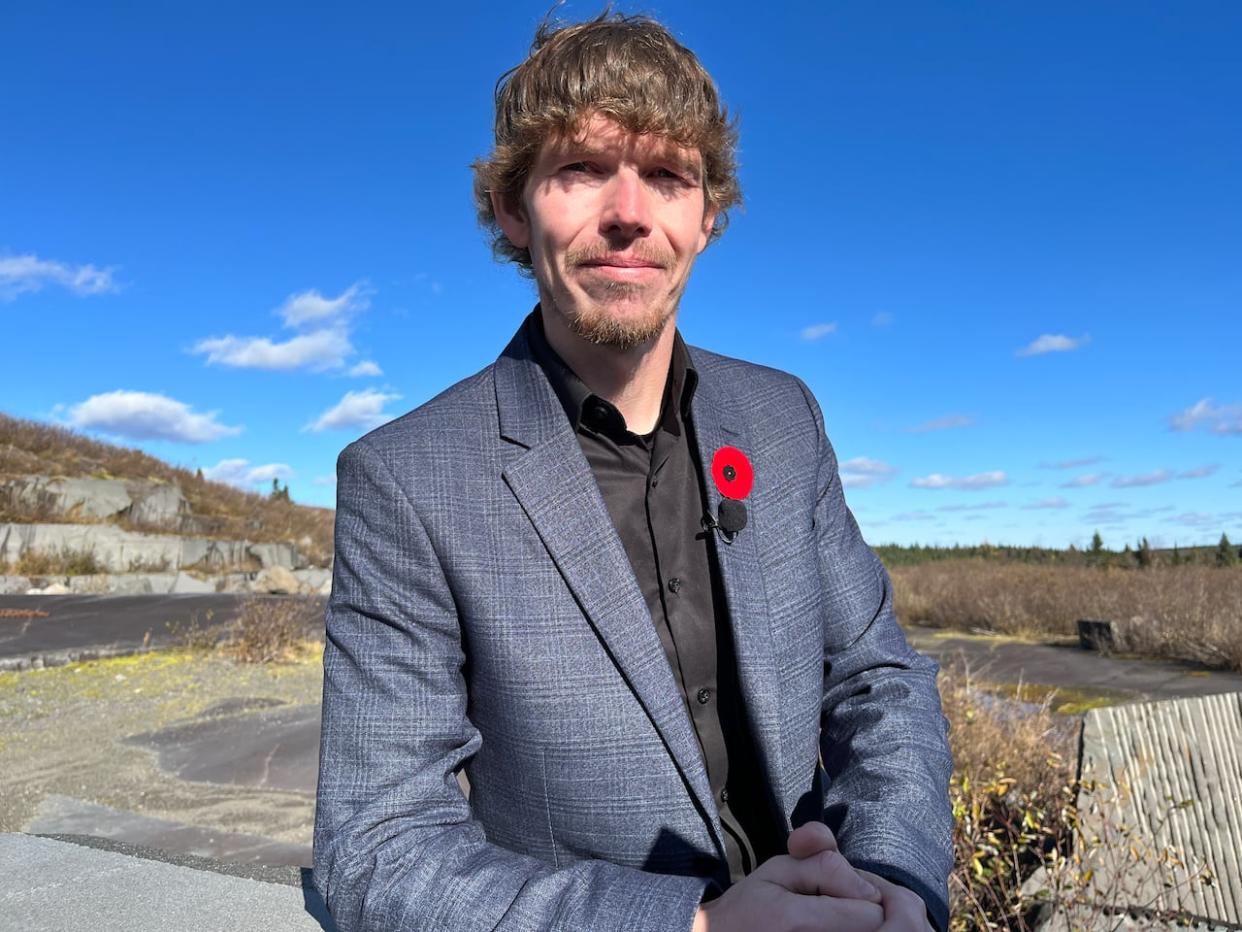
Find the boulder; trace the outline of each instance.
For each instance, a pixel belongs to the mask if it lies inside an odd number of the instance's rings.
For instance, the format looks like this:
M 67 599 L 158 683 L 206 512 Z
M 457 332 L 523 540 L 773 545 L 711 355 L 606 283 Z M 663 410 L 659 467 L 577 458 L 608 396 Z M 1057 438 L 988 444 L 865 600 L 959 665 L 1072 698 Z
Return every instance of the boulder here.
M 70 590 L 68 586 L 62 583 L 51 583 L 45 587 L 39 588 L 32 588 L 26 591 L 26 595 L 58 595 L 69 594 Z
M 251 592 L 273 594 L 295 594 L 300 591 L 298 580 L 289 569 L 279 566 L 273 566 L 261 570 L 250 585 Z

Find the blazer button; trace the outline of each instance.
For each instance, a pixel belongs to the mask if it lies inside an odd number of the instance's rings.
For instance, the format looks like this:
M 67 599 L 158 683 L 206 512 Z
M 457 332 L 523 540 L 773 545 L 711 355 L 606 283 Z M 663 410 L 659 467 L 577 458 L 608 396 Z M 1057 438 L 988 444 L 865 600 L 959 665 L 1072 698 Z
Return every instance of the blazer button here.
M 682 580 L 676 576 L 668 580 L 668 587 L 671 592 L 677 594 L 682 586 Z
M 729 795 L 727 787 L 721 789 L 720 795 L 721 802 L 728 803 Z
M 697 699 L 700 704 L 706 704 L 710 699 L 710 690 L 706 688 L 700 688 L 697 693 Z

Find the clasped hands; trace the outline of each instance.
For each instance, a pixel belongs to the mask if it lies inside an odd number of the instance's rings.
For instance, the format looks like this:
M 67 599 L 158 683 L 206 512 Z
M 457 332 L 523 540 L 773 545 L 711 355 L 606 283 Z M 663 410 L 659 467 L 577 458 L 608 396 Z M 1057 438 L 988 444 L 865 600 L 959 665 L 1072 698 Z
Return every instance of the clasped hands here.
M 853 868 L 839 851 L 831 829 L 819 821 L 800 826 L 788 836 L 788 855 L 773 857 L 715 900 L 700 907 L 692 932 L 875 932 L 931 932 L 923 900 L 915 893 L 867 871 Z

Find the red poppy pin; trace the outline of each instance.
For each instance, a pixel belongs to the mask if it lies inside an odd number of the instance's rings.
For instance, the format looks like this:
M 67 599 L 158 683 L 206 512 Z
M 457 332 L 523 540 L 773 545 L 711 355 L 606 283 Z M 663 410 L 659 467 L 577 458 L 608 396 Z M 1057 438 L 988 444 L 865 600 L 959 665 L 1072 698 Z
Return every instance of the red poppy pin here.
M 752 465 L 743 452 L 733 446 L 722 446 L 714 454 L 712 465 L 712 474 L 718 490 L 723 497 L 740 501 L 750 494 L 753 484 L 754 475 Z

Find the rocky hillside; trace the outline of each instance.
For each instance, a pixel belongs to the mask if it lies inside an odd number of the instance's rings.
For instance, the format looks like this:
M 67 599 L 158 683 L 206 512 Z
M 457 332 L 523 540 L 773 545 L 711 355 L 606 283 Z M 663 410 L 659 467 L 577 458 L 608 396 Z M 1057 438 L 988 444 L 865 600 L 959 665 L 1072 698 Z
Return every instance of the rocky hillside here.
M 21 524 L 22 539 L 30 538 L 35 527 L 109 525 L 107 532 L 101 527 L 98 537 L 191 538 L 245 543 L 240 560 L 228 560 L 237 570 L 247 558 L 266 567 L 266 553 L 252 545 L 284 545 L 297 551 L 299 564 L 328 566 L 332 555 L 333 510 L 295 504 L 284 498 L 246 492 L 160 460 L 138 450 L 97 441 L 56 426 L 14 418 L 0 413 L 0 527 L 8 525 L 10 538 Z M 181 565 L 179 554 L 188 548 L 173 541 L 149 561 Z M 0 549 L 0 562 L 14 560 L 15 545 Z M 40 532 L 49 541 L 59 536 L 50 528 Z

